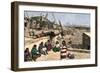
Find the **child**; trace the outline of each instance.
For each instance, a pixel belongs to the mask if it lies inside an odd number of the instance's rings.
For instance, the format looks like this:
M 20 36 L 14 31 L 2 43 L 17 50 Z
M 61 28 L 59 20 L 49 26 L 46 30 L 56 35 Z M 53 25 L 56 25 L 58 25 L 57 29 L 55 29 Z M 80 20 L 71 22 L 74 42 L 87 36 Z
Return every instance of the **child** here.
M 62 41 L 62 45 L 60 54 L 61 58 L 62 59 L 66 59 L 67 57 L 67 49 L 68 51 L 66 44 L 66 42 L 64 41 Z

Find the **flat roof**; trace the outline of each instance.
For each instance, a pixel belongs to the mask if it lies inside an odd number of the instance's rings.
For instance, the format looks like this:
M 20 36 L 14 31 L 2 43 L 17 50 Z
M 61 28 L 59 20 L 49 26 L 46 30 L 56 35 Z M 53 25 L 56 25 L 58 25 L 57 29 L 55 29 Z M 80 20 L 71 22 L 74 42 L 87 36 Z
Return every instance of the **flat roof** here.
M 91 35 L 90 32 L 85 32 L 83 33 L 89 36 Z

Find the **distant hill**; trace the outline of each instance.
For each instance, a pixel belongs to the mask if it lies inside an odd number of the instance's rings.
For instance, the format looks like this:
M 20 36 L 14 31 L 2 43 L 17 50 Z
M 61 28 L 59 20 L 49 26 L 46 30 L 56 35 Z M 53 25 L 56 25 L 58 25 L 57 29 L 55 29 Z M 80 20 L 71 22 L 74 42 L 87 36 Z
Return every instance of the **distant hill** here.
M 62 26 L 67 27 L 83 27 L 90 28 L 90 26 L 86 24 L 79 24 L 81 25 L 77 24 L 67 24 Z

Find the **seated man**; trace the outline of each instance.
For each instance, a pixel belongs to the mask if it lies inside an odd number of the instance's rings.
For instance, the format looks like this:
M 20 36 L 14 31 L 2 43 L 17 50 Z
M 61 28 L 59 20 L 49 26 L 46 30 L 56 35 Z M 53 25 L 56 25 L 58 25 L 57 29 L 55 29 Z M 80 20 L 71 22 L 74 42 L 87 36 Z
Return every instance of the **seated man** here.
M 58 41 L 56 41 L 56 44 L 54 48 L 53 49 L 54 52 L 59 52 L 60 50 L 60 45 Z
M 45 43 L 45 47 L 47 48 L 47 51 L 51 51 L 52 47 L 51 41 L 49 40 Z
M 24 52 L 24 61 L 30 61 L 31 60 L 31 56 L 29 50 L 29 48 L 26 48 Z
M 43 55 L 49 54 L 47 52 L 47 48 L 45 46 L 43 42 L 42 41 L 39 45 L 38 50 L 40 54 L 45 54 Z
M 32 58 L 35 62 L 37 58 L 41 56 L 38 51 L 36 47 L 38 46 L 36 45 L 34 45 L 31 51 Z
M 42 49 L 44 55 L 47 55 L 48 54 L 47 49 L 44 45 Z

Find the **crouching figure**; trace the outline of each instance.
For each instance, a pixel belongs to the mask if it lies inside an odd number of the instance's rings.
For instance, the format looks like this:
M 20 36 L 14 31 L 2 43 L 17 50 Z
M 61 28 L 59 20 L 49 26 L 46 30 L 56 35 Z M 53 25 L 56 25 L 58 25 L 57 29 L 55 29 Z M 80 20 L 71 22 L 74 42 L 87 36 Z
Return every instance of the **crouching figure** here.
M 31 55 L 29 51 L 29 48 L 26 48 L 24 51 L 24 61 L 26 62 L 27 61 L 31 61 Z
M 58 41 L 56 41 L 56 44 L 53 49 L 54 52 L 59 52 L 60 50 L 60 45 Z
M 31 52 L 32 58 L 32 60 L 36 61 L 37 58 L 41 56 L 38 51 L 37 49 L 37 45 L 33 45 Z

